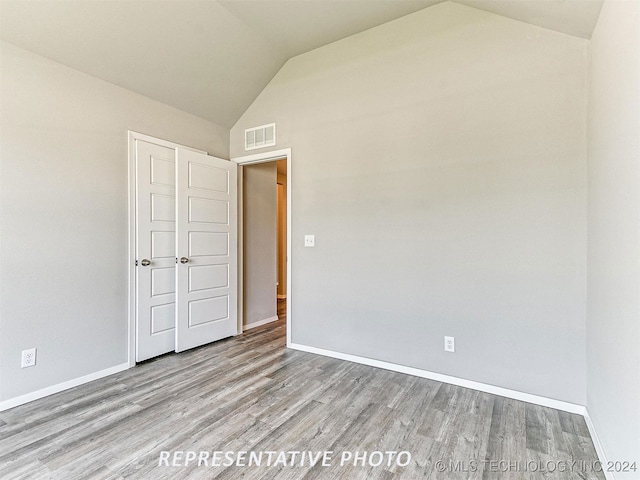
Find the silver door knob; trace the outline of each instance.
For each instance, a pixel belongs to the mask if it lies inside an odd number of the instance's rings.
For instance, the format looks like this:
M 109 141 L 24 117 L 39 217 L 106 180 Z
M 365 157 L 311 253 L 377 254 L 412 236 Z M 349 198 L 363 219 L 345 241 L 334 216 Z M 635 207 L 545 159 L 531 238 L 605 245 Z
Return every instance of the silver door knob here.
M 181 257 L 180 259 L 180 263 L 185 264 L 189 263 L 189 258 L 185 257 Z
M 147 267 L 145 266 L 149 266 L 151 262 L 147 259 L 144 259 L 140 261 L 141 265 Z

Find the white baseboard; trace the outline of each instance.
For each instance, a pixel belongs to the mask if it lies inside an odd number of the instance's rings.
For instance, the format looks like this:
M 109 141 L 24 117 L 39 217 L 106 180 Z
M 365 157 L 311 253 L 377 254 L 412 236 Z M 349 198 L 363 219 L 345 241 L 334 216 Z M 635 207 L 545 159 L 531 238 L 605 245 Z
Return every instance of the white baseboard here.
M 460 378 L 419 369 L 353 355 L 298 344 L 290 343 L 288 347 L 294 349 L 375 367 L 455 385 L 509 398 L 581 415 L 585 415 L 586 410 L 584 406 L 549 398 L 526 393 Z
M 607 464 L 607 457 L 592 420 L 589 414 L 588 409 L 585 409 L 584 417 L 592 440 L 598 457 L 598 459 L 603 466 L 603 472 L 605 476 L 606 480 L 615 480 L 615 476 L 613 472 L 609 471 L 605 468 L 604 468 Z
M 0 412 L 50 395 L 105 377 L 125 370 L 130 368 L 128 362 L 67 381 L 26 394 L 6 400 L 0 402 Z
M 243 326 L 243 331 L 244 331 L 264 325 L 278 320 L 279 318 L 277 315 L 272 317 L 248 324 Z

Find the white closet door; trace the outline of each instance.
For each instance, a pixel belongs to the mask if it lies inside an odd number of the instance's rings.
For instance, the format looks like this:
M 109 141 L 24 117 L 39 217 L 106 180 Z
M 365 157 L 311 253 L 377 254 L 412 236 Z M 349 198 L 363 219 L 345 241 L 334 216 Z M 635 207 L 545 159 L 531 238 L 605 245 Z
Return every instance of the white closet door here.
M 175 340 L 175 210 L 175 150 L 137 139 L 135 148 L 137 173 L 136 226 L 136 361 L 142 361 L 174 350 Z
M 237 167 L 235 163 L 179 147 L 176 151 L 176 234 L 177 243 L 176 288 L 177 303 L 176 312 L 175 351 L 179 352 L 237 334 Z

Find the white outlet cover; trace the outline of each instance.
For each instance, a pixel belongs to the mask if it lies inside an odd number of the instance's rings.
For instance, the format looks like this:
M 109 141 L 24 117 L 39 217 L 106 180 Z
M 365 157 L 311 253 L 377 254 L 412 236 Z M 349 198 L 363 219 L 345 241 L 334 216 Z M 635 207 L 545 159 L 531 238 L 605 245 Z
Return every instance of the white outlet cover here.
M 22 351 L 21 360 L 21 368 L 25 368 L 35 366 L 37 358 L 36 357 L 36 347 L 31 349 L 25 350 Z
M 445 351 L 450 352 L 455 352 L 455 341 L 454 337 L 445 336 L 444 339 L 444 347 Z

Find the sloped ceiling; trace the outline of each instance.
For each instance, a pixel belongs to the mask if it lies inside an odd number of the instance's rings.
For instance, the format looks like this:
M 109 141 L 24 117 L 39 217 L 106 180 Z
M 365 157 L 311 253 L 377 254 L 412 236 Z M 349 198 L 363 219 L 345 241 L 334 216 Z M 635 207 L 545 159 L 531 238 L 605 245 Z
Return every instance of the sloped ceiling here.
M 230 128 L 289 58 L 438 3 L 443 0 L 143 0 L 0 0 L 0 32 L 3 40 L 81 71 Z M 595 25 L 603 0 L 457 0 L 460 3 L 571 35 L 589 39 Z

